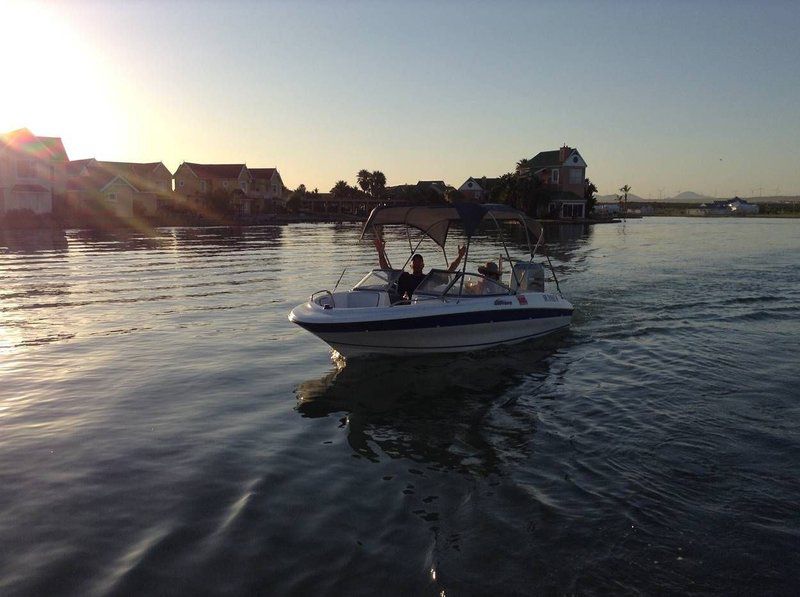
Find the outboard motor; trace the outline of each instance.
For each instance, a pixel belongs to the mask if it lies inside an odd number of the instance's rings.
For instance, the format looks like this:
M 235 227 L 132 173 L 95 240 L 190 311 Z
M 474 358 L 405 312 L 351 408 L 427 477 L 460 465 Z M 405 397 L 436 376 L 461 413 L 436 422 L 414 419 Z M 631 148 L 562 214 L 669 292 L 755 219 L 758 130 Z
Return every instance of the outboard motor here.
M 545 284 L 544 268 L 541 264 L 532 262 L 516 262 L 513 266 L 513 270 L 511 274 L 510 286 L 512 290 L 519 292 L 544 292 Z

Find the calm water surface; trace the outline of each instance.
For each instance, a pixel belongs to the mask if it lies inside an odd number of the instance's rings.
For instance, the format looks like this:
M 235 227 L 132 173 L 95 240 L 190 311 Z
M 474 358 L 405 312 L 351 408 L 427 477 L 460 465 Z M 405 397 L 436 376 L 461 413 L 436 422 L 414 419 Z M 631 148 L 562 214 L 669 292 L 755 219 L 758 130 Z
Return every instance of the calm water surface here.
M 155 235 L 3 234 L 0 241 L 0 595 L 100 595 L 299 594 L 332 595 L 657 594 L 797 594 L 800 580 L 800 220 L 711 220 L 662 218 L 583 228 L 562 228 L 550 233 L 550 247 L 565 295 L 577 306 L 573 330 L 554 342 L 458 356 L 334 363 L 324 343 L 286 322 L 287 312 L 314 291 L 332 286 L 347 265 L 341 285 L 351 285 L 376 261 L 373 249 L 356 243 L 356 225 L 309 224 L 243 229 L 164 229 Z M 472 254 L 483 261 L 497 254 L 493 246 L 480 240 Z M 429 266 L 441 265 L 432 248 L 424 248 Z

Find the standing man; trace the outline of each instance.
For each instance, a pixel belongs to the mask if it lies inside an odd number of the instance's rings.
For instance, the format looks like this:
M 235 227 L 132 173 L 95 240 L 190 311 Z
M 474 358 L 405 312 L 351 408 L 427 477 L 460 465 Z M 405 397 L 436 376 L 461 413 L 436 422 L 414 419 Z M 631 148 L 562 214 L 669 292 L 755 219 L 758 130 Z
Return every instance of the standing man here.
M 415 254 L 411 260 L 412 273 L 403 272 L 398 279 L 398 294 L 402 297 L 410 299 L 417 287 L 426 276 L 423 272 L 424 266 L 424 260 L 421 254 Z M 379 258 L 379 264 L 382 269 L 390 269 L 385 253 L 385 242 L 379 238 L 375 238 L 375 244 Z M 450 264 L 447 271 L 451 272 L 456 270 L 466 252 L 466 246 L 458 246 L 458 255 L 454 261 Z

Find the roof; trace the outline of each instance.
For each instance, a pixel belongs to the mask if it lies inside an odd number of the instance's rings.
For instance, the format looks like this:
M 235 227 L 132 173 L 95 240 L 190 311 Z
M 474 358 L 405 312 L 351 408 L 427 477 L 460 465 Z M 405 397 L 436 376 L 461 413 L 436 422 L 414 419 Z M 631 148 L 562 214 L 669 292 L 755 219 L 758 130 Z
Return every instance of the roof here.
M 47 149 L 51 155 L 51 159 L 55 161 L 68 161 L 68 157 L 61 138 L 57 137 L 38 137 L 38 139 Z
M 35 184 L 18 184 L 11 188 L 11 192 L 50 192 L 50 190 L 46 188 L 41 185 Z
M 184 162 L 182 165 L 188 166 L 198 178 L 205 179 L 238 179 L 242 169 L 246 168 L 245 164 L 203 164 Z
M 467 181 L 471 180 L 479 184 L 484 190 L 488 190 L 492 186 L 496 184 L 500 179 L 499 177 L 495 177 L 491 178 L 484 176 L 479 177 L 470 177 Z
M 276 168 L 248 168 L 249 171 L 254 179 L 271 179 L 277 170 Z
M 67 154 L 61 139 L 57 137 L 43 137 L 35 136 L 28 128 L 23 128 L 0 135 L 0 147 L 8 147 L 17 152 L 27 154 L 36 159 L 46 160 L 60 162 L 64 162 L 68 161 Z
M 78 175 L 83 169 L 85 167 L 94 161 L 94 158 L 86 158 L 88 159 L 74 160 L 69 161 L 66 165 L 66 171 L 68 175 Z
M 164 165 L 160 162 L 142 163 L 98 161 L 91 159 L 71 162 L 68 166 L 68 171 L 72 176 L 67 183 L 67 189 L 89 191 L 102 189 L 112 182 L 115 178 L 119 178 L 138 191 L 146 191 L 154 185 L 148 177 L 158 166 Z M 86 175 L 79 175 L 85 166 Z
M 116 175 L 106 182 L 100 190 L 100 191 L 104 192 L 107 188 L 118 181 L 125 184 L 130 187 L 136 192 L 140 192 L 140 189 L 136 187 L 126 178 L 120 175 Z
M 67 190 L 84 191 L 95 191 L 101 189 L 118 176 L 116 173 L 110 172 L 101 168 L 95 168 L 91 166 L 87 168 L 87 175 L 78 176 L 74 176 L 68 179 L 67 184 Z
M 124 173 L 126 172 L 140 176 L 144 176 L 153 172 L 162 162 L 139 163 L 104 161 L 97 161 L 97 165 L 102 168 L 119 173 Z
M 552 166 L 561 166 L 563 161 L 560 158 L 560 150 L 554 150 L 552 151 L 547 151 L 539 153 L 528 161 L 528 167 L 534 170 Z

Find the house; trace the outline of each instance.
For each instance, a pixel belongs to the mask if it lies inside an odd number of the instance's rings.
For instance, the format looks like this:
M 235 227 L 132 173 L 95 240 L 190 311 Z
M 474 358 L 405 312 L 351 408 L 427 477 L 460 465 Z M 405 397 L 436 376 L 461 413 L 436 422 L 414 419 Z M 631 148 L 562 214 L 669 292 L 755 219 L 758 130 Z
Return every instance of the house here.
M 183 162 L 174 173 L 175 191 L 187 200 L 190 209 L 207 207 L 208 200 L 212 195 L 223 194 L 229 197 L 231 209 L 235 215 L 250 215 L 253 211 L 253 200 L 249 194 L 252 181 L 252 177 L 249 170 L 245 164 L 203 164 Z
M 63 194 L 66 187 L 66 165 L 68 158 L 61 139 L 57 137 L 47 137 L 35 136 L 26 127 L 0 135 L 0 215 L 17 210 L 29 210 L 38 214 L 49 213 L 53 211 L 54 196 Z
M 416 187 L 419 191 L 425 192 L 434 193 L 442 197 L 444 197 L 448 190 L 454 189 L 452 187 L 441 180 L 431 180 L 423 181 L 421 180 L 417 182 Z
M 545 211 L 547 215 L 555 217 L 569 219 L 586 217 L 586 200 L 584 196 L 587 165 L 578 150 L 565 145 L 557 150 L 541 152 L 532 158 L 521 160 L 518 164 L 516 170 L 517 174 L 522 177 L 536 177 L 547 192 L 548 199 Z
M 249 170 L 252 180 L 249 195 L 254 199 L 256 210 L 262 213 L 272 213 L 276 212 L 278 207 L 285 207 L 285 202 L 283 196 L 283 192 L 284 186 L 280 175 L 276 168 L 250 168 Z
M 619 214 L 621 211 L 621 207 L 619 203 L 597 203 L 595 206 L 595 212 L 602 214 L 609 214 L 607 215 Z
M 139 163 L 102 161 L 92 158 L 69 162 L 67 169 L 69 176 L 67 186 L 67 206 L 73 212 L 83 213 L 87 211 L 106 211 L 122 218 L 129 218 L 135 215 L 152 215 L 171 203 L 172 191 L 172 174 L 162 162 Z
M 458 189 L 465 197 L 473 201 L 480 202 L 485 202 L 489 200 L 489 194 L 492 188 L 500 179 L 498 178 L 489 178 L 485 176 L 481 177 L 469 177 Z
M 441 180 L 430 180 L 424 181 L 420 180 L 415 184 L 405 184 L 386 187 L 387 200 L 405 204 L 435 204 L 444 202 L 447 192 L 455 189 Z
M 71 177 L 67 184 L 66 199 L 67 210 L 70 215 L 80 219 L 99 218 L 103 219 L 110 216 L 122 219 L 131 220 L 134 214 L 134 194 L 139 192 L 133 185 L 122 176 L 96 168 L 88 168 L 78 176 Z

